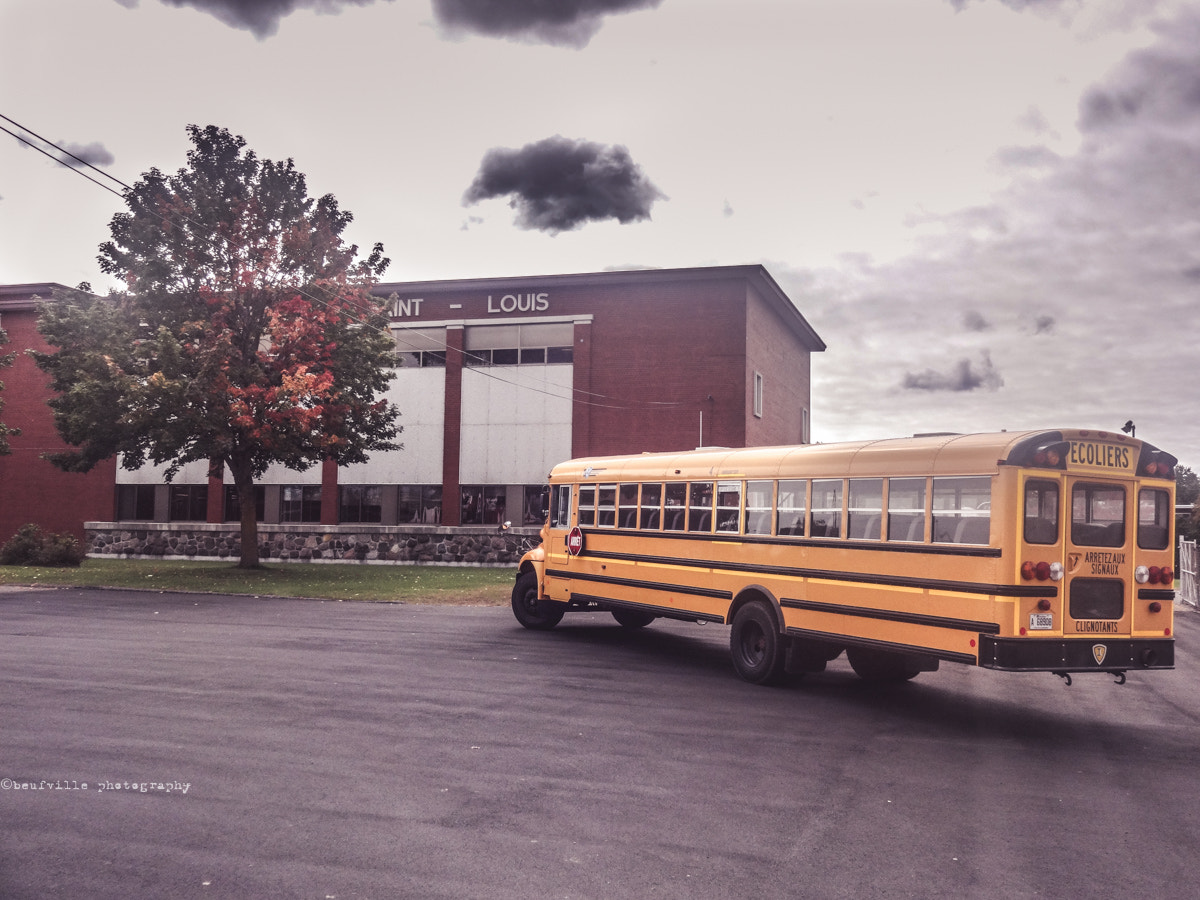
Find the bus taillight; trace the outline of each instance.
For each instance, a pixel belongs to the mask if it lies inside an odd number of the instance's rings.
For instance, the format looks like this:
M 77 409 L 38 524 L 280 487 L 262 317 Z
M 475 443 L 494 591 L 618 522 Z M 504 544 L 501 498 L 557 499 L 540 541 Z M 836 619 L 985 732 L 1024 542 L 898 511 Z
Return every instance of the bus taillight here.
M 1064 569 L 1061 563 L 1041 561 L 1036 563 L 1029 561 L 1024 561 L 1021 567 L 1021 575 L 1024 580 L 1035 580 L 1042 581 L 1051 580 L 1056 582 L 1061 581 L 1064 575 Z
M 1174 477 L 1173 470 L 1178 461 L 1175 457 L 1168 453 L 1146 445 L 1142 450 L 1138 463 L 1138 475 L 1172 480 Z
M 1138 566 L 1135 570 L 1134 575 L 1135 581 L 1140 584 L 1174 584 L 1174 572 L 1172 566 L 1149 566 Z
M 1031 462 L 1033 466 L 1053 468 L 1065 468 L 1065 459 L 1070 450 L 1070 442 L 1061 441 L 1038 446 L 1033 454 Z

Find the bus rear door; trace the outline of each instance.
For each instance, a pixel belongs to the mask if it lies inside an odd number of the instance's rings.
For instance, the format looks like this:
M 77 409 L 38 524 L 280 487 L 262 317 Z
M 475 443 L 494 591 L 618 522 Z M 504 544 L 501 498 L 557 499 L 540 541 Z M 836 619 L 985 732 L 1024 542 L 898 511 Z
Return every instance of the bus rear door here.
M 1134 564 L 1132 549 L 1134 530 L 1130 517 L 1135 505 L 1132 483 L 1074 474 L 1066 479 L 1068 523 L 1066 528 L 1064 596 L 1064 639 L 1084 638 L 1090 641 L 1074 649 L 1082 658 L 1067 661 L 1072 666 L 1105 668 L 1127 666 L 1131 661 L 1120 658 L 1119 646 L 1126 644 L 1131 633 Z M 1106 639 L 1115 640 L 1112 645 L 1105 643 Z

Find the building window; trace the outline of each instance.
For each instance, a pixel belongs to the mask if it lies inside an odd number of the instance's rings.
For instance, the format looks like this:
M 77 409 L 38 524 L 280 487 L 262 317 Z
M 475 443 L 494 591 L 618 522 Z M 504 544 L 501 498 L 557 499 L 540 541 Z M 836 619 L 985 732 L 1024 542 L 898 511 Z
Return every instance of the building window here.
M 462 486 L 462 511 L 461 524 L 466 525 L 496 525 L 506 520 L 507 486 L 483 485 Z
M 803 407 L 801 411 L 801 425 L 800 444 L 806 444 L 810 443 L 810 434 L 809 411 L 808 407 Z
M 401 328 L 395 330 L 394 366 L 406 368 L 446 367 L 446 337 L 444 328 L 421 329 L 415 328 Z
M 573 362 L 573 323 L 541 323 L 526 325 L 473 326 L 468 328 L 465 337 L 464 364 L 469 367 L 527 365 L 564 364 Z
M 241 503 L 236 486 L 226 484 L 224 494 L 224 521 L 229 522 L 236 522 L 241 520 Z M 265 501 L 265 488 L 257 484 L 254 488 L 256 508 L 255 509 L 256 521 L 260 522 L 264 521 Z
M 441 485 L 401 485 L 399 488 L 398 515 L 397 521 L 401 524 L 439 524 L 442 519 L 443 494 Z
M 545 485 L 526 485 L 524 489 L 524 507 L 522 523 L 527 526 L 545 523 L 550 504 L 549 486 Z
M 117 485 L 117 517 L 118 521 L 127 520 L 140 520 L 153 521 L 155 508 L 155 485 Z
M 347 485 L 339 487 L 339 521 L 347 523 L 378 523 L 382 521 L 382 488 L 378 486 Z
M 753 412 L 755 417 L 762 418 L 763 414 L 763 376 L 761 372 L 754 372 L 754 379 Z
M 321 522 L 321 485 L 312 486 L 286 486 L 282 488 L 281 511 L 280 521 L 286 523 L 309 522 Z
M 207 521 L 207 485 L 170 485 L 170 521 Z

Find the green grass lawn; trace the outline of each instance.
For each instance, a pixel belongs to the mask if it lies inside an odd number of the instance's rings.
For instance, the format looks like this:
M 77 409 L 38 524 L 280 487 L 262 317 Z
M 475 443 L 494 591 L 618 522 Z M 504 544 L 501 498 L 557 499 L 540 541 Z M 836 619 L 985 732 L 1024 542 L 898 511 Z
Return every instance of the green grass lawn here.
M 516 569 L 507 568 L 389 565 L 323 564 L 267 564 L 256 570 L 242 570 L 227 561 L 210 562 L 103 559 L 86 559 L 80 568 L 0 566 L 0 584 L 127 588 L 162 591 L 190 591 L 233 594 L 452 605 L 499 606 L 508 604 Z

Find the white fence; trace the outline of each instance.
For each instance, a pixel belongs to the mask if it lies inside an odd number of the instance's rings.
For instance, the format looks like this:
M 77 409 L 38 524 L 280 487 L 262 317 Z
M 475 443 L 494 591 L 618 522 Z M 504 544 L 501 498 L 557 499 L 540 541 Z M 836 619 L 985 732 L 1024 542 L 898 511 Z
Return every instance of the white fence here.
M 1179 544 L 1179 570 L 1180 586 L 1179 599 L 1196 608 L 1200 608 L 1200 586 L 1198 586 L 1197 557 L 1197 543 L 1193 541 L 1187 541 L 1181 540 Z

